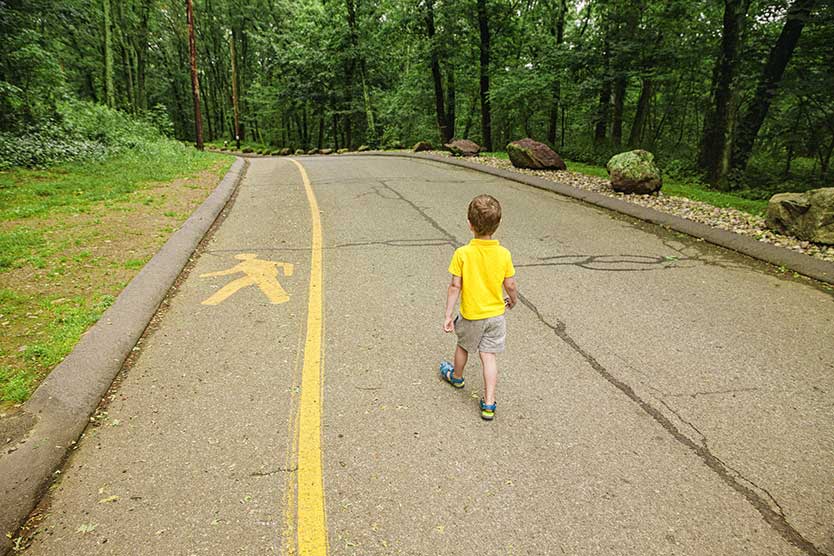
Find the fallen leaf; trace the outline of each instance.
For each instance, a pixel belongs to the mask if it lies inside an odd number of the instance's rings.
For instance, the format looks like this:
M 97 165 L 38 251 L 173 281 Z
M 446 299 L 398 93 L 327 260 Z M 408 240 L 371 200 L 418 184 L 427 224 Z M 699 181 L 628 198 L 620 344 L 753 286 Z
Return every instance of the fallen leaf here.
M 97 528 L 97 524 L 91 524 L 93 523 L 89 524 L 84 524 L 80 525 L 76 531 L 77 532 L 82 534 L 86 534 L 92 532 Z

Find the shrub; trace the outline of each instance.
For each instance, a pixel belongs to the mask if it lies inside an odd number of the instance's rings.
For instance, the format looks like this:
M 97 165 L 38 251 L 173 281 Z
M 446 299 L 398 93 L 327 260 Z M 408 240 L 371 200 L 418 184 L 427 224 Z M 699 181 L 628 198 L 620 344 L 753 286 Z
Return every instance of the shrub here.
M 18 133 L 0 132 L 0 170 L 16 166 L 31 167 L 44 167 L 63 162 L 86 160 L 99 160 L 128 150 L 141 153 L 155 151 L 157 143 L 169 141 L 163 136 L 168 116 L 163 116 L 159 108 L 149 111 L 143 117 L 135 118 L 118 111 L 94 103 L 81 101 L 65 101 L 58 104 L 58 116 L 42 120 L 38 125 Z
M 253 149 L 250 147 L 244 147 L 241 151 L 241 152 L 246 154 L 253 153 Z

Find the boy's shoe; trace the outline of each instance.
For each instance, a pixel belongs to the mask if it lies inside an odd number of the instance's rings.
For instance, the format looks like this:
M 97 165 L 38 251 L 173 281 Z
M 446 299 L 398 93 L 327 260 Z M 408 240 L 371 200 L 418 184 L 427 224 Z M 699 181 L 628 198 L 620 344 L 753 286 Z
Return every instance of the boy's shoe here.
M 494 419 L 495 412 L 497 403 L 490 404 L 486 404 L 482 398 L 480 402 L 481 415 L 482 419 L 489 421 Z
M 441 377 L 452 385 L 456 388 L 464 388 L 464 378 L 462 377 L 458 379 L 453 376 L 454 370 L 454 366 L 450 362 L 446 361 L 442 361 L 440 364 L 439 369 Z

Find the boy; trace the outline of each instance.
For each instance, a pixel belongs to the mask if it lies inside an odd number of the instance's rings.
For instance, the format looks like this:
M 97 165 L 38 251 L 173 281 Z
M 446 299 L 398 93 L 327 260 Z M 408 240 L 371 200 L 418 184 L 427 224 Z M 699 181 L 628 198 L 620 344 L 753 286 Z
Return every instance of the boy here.
M 517 289 L 514 269 L 509 251 L 491 238 L 501 221 L 501 208 L 499 202 L 491 195 L 479 195 L 470 202 L 468 209 L 468 223 L 474 237 L 469 244 L 456 249 L 448 270 L 453 276 L 448 288 L 445 317 L 443 328 L 448 334 L 455 330 L 458 339 L 453 365 L 447 361 L 440 362 L 440 376 L 454 387 L 461 389 L 464 385 L 463 371 L 470 353 L 479 351 L 484 377 L 484 394 L 480 402 L 481 415 L 484 420 L 493 420 L 496 408 L 495 391 L 497 380 L 497 367 L 496 354 L 504 351 L 506 328 L 504 315 L 505 307 L 513 308 L 517 302 Z M 453 320 L 452 313 L 460 294 L 461 299 L 459 316 Z M 502 286 L 508 295 L 506 300 L 502 294 Z

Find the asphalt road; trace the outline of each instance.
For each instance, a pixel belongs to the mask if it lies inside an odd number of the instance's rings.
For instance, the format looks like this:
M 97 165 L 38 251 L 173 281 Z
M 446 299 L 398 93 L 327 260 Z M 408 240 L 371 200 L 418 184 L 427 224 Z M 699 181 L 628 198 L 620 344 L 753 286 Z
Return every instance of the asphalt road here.
M 232 209 L 164 312 L 115 392 L 102 425 L 89 429 L 46 501 L 46 513 L 27 553 L 49 555 L 322 554 L 321 546 L 296 539 L 296 529 L 312 518 L 301 497 L 316 498 L 299 480 L 298 454 L 313 447 L 298 430 L 308 404 L 300 386 L 314 363 L 321 377 L 320 459 L 329 554 L 488 555 L 834 555 L 834 299 L 831 292 L 718 248 L 538 190 L 460 168 L 416 160 L 353 156 L 301 158 L 318 201 L 323 258 L 322 361 L 310 349 L 313 219 L 300 172 L 289 159 L 254 159 Z M 455 246 L 469 241 L 465 206 L 478 193 L 491 193 L 503 203 L 504 220 L 496 236 L 513 254 L 524 302 L 508 315 L 508 350 L 499 360 L 498 410 L 494 423 L 479 419 L 480 368 L 472 359 L 463 391 L 454 390 L 437 377 L 437 362 L 452 355 L 454 339 L 441 331 L 448 262 Z M 204 276 L 241 265 L 241 254 L 290 265 L 275 273 L 289 300 L 252 282 L 225 297 L 220 289 L 245 274 Z

